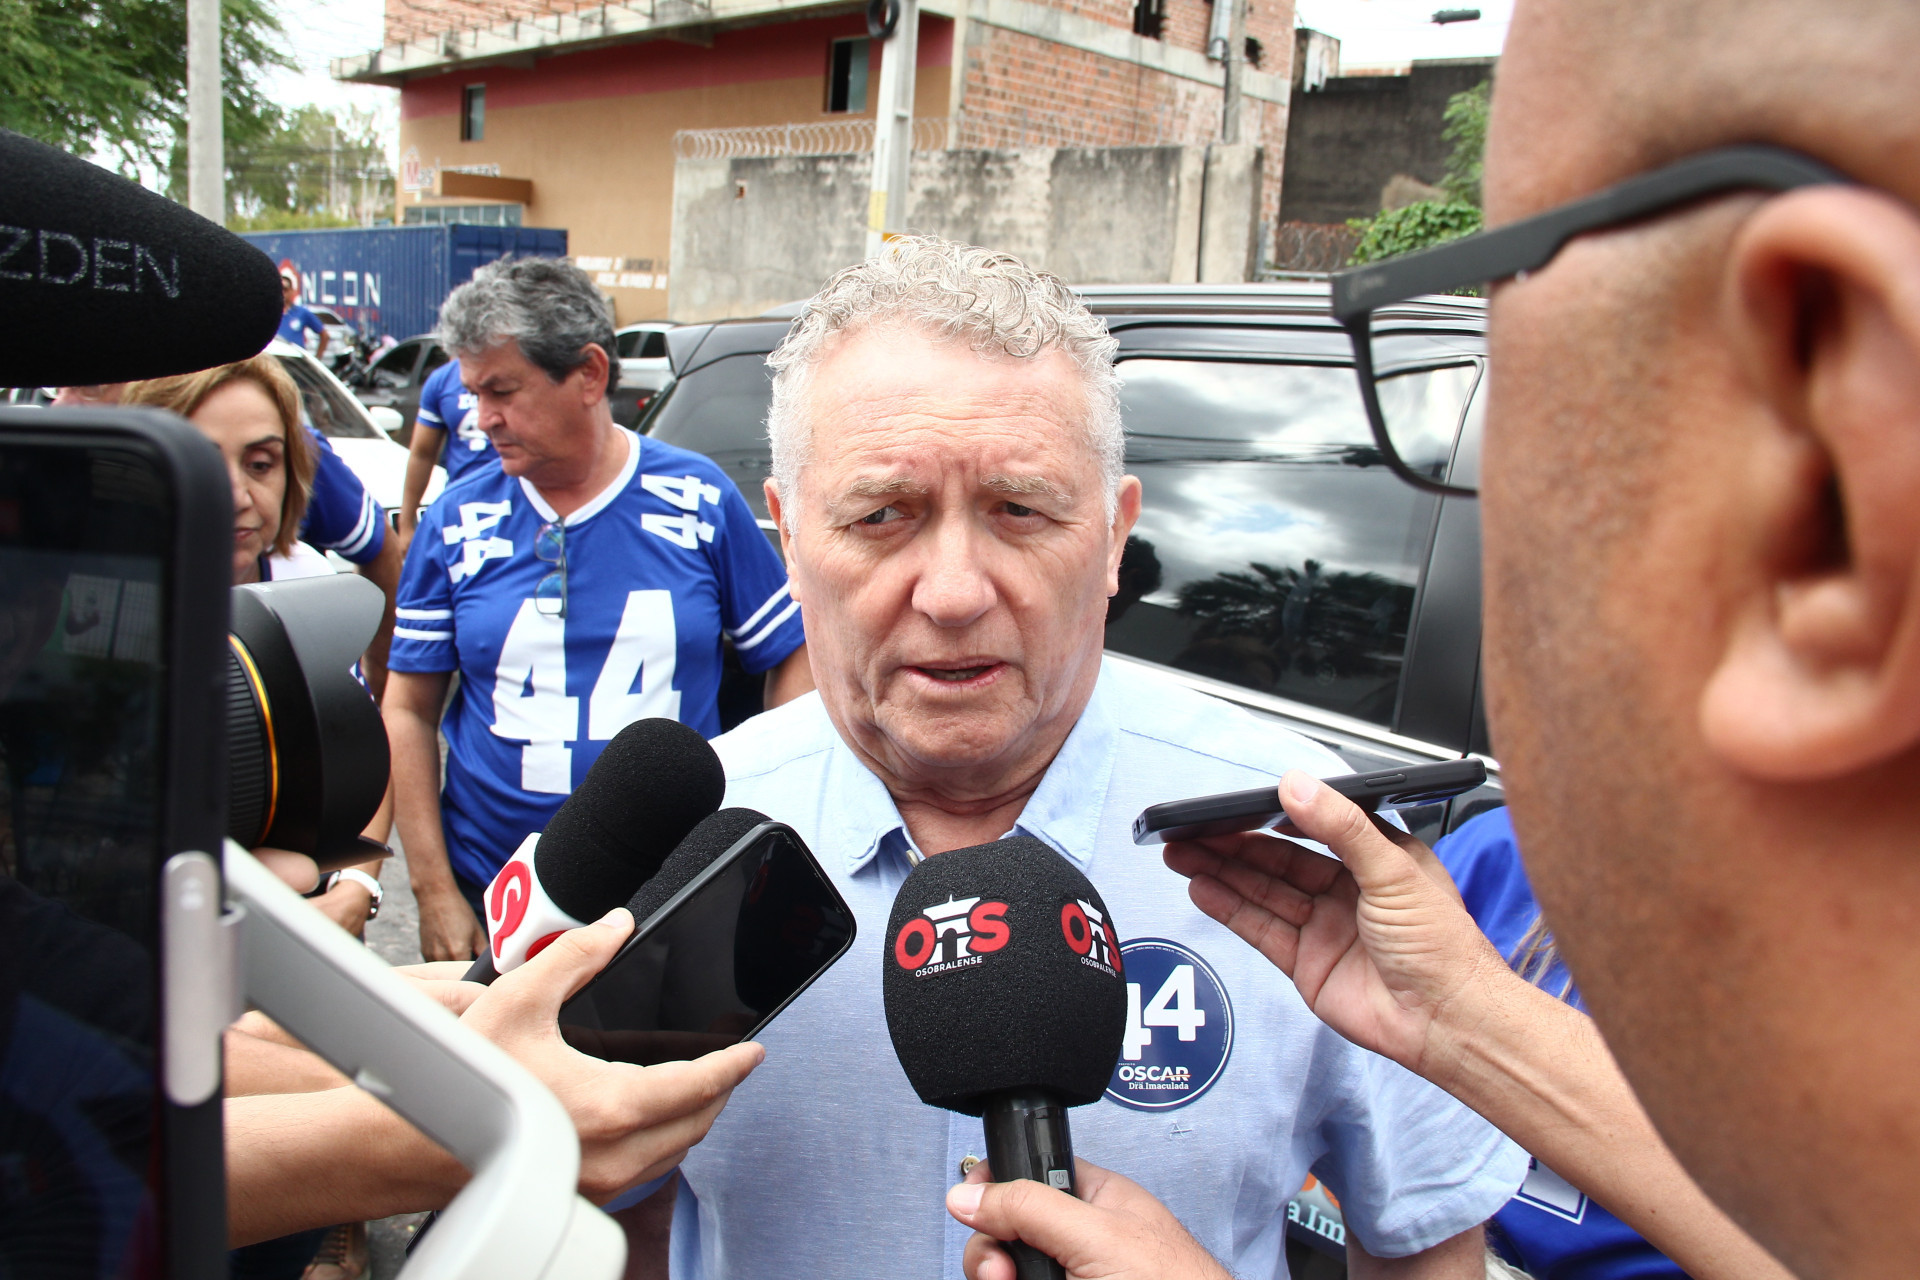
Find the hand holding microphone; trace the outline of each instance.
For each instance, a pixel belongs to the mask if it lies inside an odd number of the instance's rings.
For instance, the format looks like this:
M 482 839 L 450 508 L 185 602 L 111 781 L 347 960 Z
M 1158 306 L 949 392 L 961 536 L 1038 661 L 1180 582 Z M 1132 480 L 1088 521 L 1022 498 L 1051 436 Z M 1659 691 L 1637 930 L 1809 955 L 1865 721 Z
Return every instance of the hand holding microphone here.
M 1017 1280 L 1015 1265 L 999 1242 L 1023 1240 L 1060 1262 L 1069 1280 L 1229 1280 L 1230 1275 L 1157 1199 L 1129 1179 L 1083 1160 L 1076 1161 L 1076 1196 L 1027 1182 L 995 1183 L 989 1162 L 977 1166 L 947 1194 L 947 1209 L 959 1222 L 976 1230 L 963 1255 L 963 1271 L 969 1280 Z
M 922 862 L 901 886 L 890 917 L 883 954 L 883 991 L 890 1036 L 908 1079 L 924 1102 L 984 1119 L 989 1165 L 998 1179 L 1027 1179 L 1071 1196 L 1077 1188 L 1067 1110 L 1100 1098 L 1121 1052 L 1127 1001 L 1118 938 L 1097 891 L 1078 870 L 1037 839 L 1019 837 L 941 854 Z M 1018 1280 L 1065 1280 L 1066 1270 L 1032 1241 L 1013 1239 L 1007 1245 Z

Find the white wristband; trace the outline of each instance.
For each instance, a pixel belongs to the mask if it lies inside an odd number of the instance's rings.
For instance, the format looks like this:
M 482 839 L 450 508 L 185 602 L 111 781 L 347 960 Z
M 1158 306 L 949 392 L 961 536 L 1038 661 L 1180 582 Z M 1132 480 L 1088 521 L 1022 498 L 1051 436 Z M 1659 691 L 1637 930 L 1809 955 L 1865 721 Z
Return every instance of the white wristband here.
M 368 919 L 377 918 L 383 899 L 383 888 L 377 879 L 357 867 L 342 869 L 338 874 L 340 880 L 357 883 L 367 890 L 371 898 Z

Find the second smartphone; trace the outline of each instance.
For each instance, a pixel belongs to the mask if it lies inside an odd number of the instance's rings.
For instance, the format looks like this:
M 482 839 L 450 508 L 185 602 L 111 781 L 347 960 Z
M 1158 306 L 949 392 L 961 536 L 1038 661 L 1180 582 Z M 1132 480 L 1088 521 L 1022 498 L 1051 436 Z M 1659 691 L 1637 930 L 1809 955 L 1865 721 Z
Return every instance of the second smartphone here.
M 854 915 L 798 836 L 784 824 L 766 821 L 748 832 L 636 929 L 621 953 L 559 1010 L 561 1036 L 577 1050 L 603 1059 L 644 1065 L 696 1057 L 752 1037 L 846 952 L 856 935 Z
M 1140 845 L 1201 838 L 1264 829 L 1276 829 L 1287 824 L 1287 815 L 1278 800 L 1277 784 L 1268 786 L 1153 805 L 1142 811 L 1133 824 L 1133 840 Z M 1480 760 L 1467 758 L 1424 765 L 1399 767 L 1323 779 L 1324 783 L 1371 813 L 1430 805 L 1485 784 L 1486 768 Z

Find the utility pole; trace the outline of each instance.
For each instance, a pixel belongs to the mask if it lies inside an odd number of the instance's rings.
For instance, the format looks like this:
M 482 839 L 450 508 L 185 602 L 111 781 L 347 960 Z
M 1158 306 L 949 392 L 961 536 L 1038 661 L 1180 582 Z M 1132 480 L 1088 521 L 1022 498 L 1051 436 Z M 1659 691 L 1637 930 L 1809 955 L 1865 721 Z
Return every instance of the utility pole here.
M 1228 12 L 1223 63 L 1224 77 L 1221 140 L 1227 144 L 1235 144 L 1241 141 L 1243 86 L 1245 67 L 1246 21 L 1246 0 L 1215 0 L 1216 7 L 1225 7 Z
M 867 257 L 879 255 L 886 233 L 903 230 L 913 136 L 913 112 L 918 23 L 918 0 L 872 0 L 868 8 L 868 26 L 877 46 L 884 41 L 876 111 L 872 183 L 868 214 Z M 894 15 L 890 31 L 885 20 Z
M 194 212 L 224 226 L 225 205 L 221 29 L 221 0 L 187 0 L 187 126 L 188 204 Z

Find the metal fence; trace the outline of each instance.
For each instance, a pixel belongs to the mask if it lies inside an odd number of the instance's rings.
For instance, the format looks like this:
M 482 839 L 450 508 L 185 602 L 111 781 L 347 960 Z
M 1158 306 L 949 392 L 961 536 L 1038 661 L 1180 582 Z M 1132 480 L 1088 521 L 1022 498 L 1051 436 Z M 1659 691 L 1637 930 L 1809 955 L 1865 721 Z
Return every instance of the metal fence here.
M 980 118 L 975 116 L 914 118 L 913 150 L 1076 148 L 1176 145 L 1197 140 L 1178 137 L 1161 122 L 1148 138 L 1120 138 L 1097 122 L 1062 116 L 1029 117 L 1025 112 L 1015 117 Z M 731 128 L 680 130 L 673 135 L 675 159 L 718 159 L 861 154 L 872 151 L 875 125 L 869 117 L 842 120 Z

